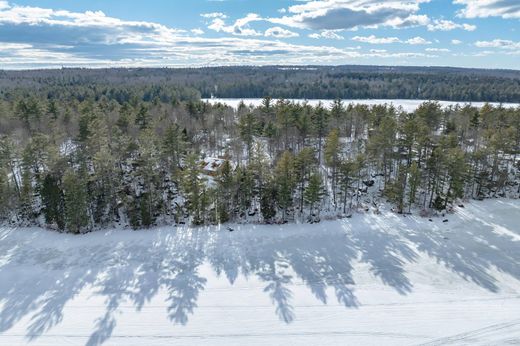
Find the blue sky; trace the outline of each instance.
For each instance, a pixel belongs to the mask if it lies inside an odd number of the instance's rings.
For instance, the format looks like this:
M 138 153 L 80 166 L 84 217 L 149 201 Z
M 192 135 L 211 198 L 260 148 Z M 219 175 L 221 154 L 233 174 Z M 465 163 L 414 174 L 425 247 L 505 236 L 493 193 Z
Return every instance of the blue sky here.
M 449 66 L 520 69 L 520 0 L 289 0 L 151 0 L 145 1 L 109 0 L 30 0 L 6 1 L 0 0 L 0 69 L 11 69 L 62 67 L 150 66 L 161 67 L 230 65 L 305 64 L 337 65 L 342 64 Z

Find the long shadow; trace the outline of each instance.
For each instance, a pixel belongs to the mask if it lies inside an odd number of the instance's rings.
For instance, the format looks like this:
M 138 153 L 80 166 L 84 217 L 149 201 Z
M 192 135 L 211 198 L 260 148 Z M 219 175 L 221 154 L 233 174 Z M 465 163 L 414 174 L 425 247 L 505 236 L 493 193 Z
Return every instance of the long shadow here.
M 495 269 L 520 281 L 520 255 L 514 237 L 519 231 L 508 221 L 479 215 L 475 228 L 464 227 L 463 221 L 475 218 L 473 211 L 459 213 L 453 218 L 462 222 L 433 227 L 421 219 L 383 216 L 373 217 L 358 216 L 356 221 L 329 222 L 299 229 L 295 226 L 285 228 L 279 227 L 236 226 L 235 233 L 214 228 L 188 229 L 159 229 L 150 234 L 109 232 L 82 236 L 98 241 L 85 246 L 80 238 L 41 231 L 29 231 L 0 228 L 0 333 L 8 331 L 22 319 L 29 318 L 26 336 L 28 341 L 36 339 L 62 322 L 65 306 L 85 289 L 89 289 L 94 297 L 105 299 L 103 312 L 95 321 L 87 345 L 100 345 L 110 339 L 117 325 L 117 317 L 123 303 L 131 303 L 138 312 L 161 291 L 166 292 L 165 313 L 173 324 L 186 325 L 197 308 L 199 298 L 208 282 L 199 268 L 208 263 L 216 274 L 225 278 L 232 286 L 239 277 L 253 277 L 263 283 L 263 290 L 273 303 L 275 315 L 284 323 L 291 323 L 299 313 L 293 302 L 293 285 L 304 286 L 321 304 L 328 304 L 334 291 L 334 299 L 347 308 L 355 308 L 361 305 L 355 294 L 354 267 L 359 262 L 365 264 L 372 275 L 400 294 L 409 294 L 413 289 L 413 284 L 407 274 L 405 266 L 416 261 L 421 251 L 459 276 L 491 292 L 499 292 L 499 283 L 492 273 Z
M 384 219 L 376 218 L 365 220 L 361 225 L 350 230 L 353 242 L 361 254 L 361 262 L 369 264 L 370 272 L 376 277 L 380 278 L 383 283 L 395 289 L 399 294 L 404 295 L 412 291 L 413 285 L 406 275 L 405 265 L 414 261 L 418 258 L 415 251 L 408 243 L 395 233 L 392 224 L 388 225 Z
M 491 292 L 499 292 L 498 280 L 493 274 L 494 269 L 510 275 L 520 281 L 520 253 L 518 243 L 518 239 L 514 239 L 510 234 L 500 232 L 495 223 L 489 221 L 489 213 L 476 215 L 460 212 L 452 218 L 453 226 L 449 223 L 430 229 L 426 229 L 422 221 L 411 217 L 406 222 L 406 228 L 416 230 L 412 232 L 402 232 L 405 238 L 414 243 L 419 251 L 424 252 L 451 271 L 457 274 L 464 279 L 473 283 Z M 514 228 L 508 226 L 507 231 L 513 233 Z M 471 227 L 467 227 L 466 222 L 472 221 Z
M 183 234 L 185 239 L 177 239 L 175 247 L 170 249 L 169 260 L 165 261 L 160 282 L 166 289 L 168 293 L 168 316 L 171 321 L 177 324 L 185 325 L 188 321 L 189 315 L 194 313 L 199 295 L 204 288 L 207 280 L 198 274 L 198 267 L 202 265 L 204 261 L 204 244 L 207 237 L 206 232 L 199 230 Z
M 1 242 L 1 253 L 5 262 L 0 268 L 0 302 L 2 306 L 0 313 L 0 333 L 9 330 L 19 321 L 26 316 L 32 316 L 27 331 L 27 339 L 32 340 L 37 338 L 48 330 L 62 321 L 63 317 L 63 309 L 67 302 L 74 298 L 86 285 L 91 284 L 95 281 L 98 273 L 95 268 L 89 268 L 85 266 L 77 266 L 67 263 L 67 259 L 74 258 L 72 251 L 61 251 L 55 248 L 37 248 L 27 244 L 19 244 L 18 241 L 4 238 Z

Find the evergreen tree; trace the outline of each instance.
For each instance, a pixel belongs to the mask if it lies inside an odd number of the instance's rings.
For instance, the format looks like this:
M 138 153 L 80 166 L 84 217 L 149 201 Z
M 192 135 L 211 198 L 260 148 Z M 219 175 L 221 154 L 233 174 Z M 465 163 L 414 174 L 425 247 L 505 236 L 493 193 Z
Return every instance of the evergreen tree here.
M 419 187 L 421 183 L 421 172 L 417 162 L 413 162 L 410 167 L 409 172 L 409 193 L 408 197 L 409 203 L 409 210 L 410 212 L 412 206 L 416 201 L 417 192 Z
M 6 218 L 10 212 L 11 192 L 9 187 L 7 171 L 0 166 L 0 219 Z
M 67 230 L 73 233 L 80 233 L 84 231 L 89 224 L 88 205 L 87 199 L 88 197 L 86 185 L 86 179 L 84 173 L 77 173 L 72 169 L 68 169 L 63 176 L 64 210 L 64 216 L 65 226 Z
M 304 195 L 305 201 L 310 208 L 309 213 L 310 213 L 309 218 L 310 220 L 314 221 L 313 217 L 315 210 L 315 206 L 321 201 L 323 194 L 323 187 L 322 180 L 319 174 L 315 173 L 310 176 L 308 185 L 305 190 L 305 194 Z M 317 213 L 319 219 L 319 213 L 320 209 L 318 206 Z
M 227 159 L 219 169 L 217 175 L 217 184 L 215 204 L 216 204 L 216 221 L 219 223 L 223 223 L 228 222 L 230 218 L 232 197 L 233 195 L 233 186 L 234 180 L 231 163 Z
M 244 216 L 246 212 L 251 206 L 254 194 L 255 186 L 254 176 L 254 172 L 248 167 L 241 166 L 237 168 L 235 175 L 235 184 L 236 190 L 235 205 L 235 209 L 239 214 L 240 216 Z
M 355 162 L 351 160 L 345 160 L 340 163 L 339 168 L 339 184 L 341 188 L 342 197 L 343 201 L 343 213 L 346 213 L 348 193 L 351 188 L 351 183 L 355 178 L 354 176 L 356 168 Z M 349 210 L 352 206 L 352 198 L 350 201 L 350 205 Z
M 46 174 L 42 186 L 40 193 L 41 195 L 43 206 L 43 212 L 45 217 L 46 223 L 50 225 L 55 224 L 57 225 L 58 229 L 62 230 L 65 228 L 64 211 L 64 205 L 63 192 L 60 186 L 60 181 L 56 177 L 51 174 Z
M 294 161 L 295 165 L 295 178 L 298 183 L 299 187 L 299 191 L 300 203 L 299 208 L 301 213 L 303 213 L 304 195 L 304 191 L 305 185 L 308 179 L 309 179 L 310 173 L 316 164 L 316 160 L 315 153 L 314 149 L 310 147 L 305 147 L 297 154 Z
M 180 167 L 182 159 L 185 157 L 186 149 L 188 144 L 185 135 L 182 130 L 178 124 L 171 124 L 167 129 L 164 136 L 163 143 L 163 154 L 165 155 L 169 168 L 174 172 Z
M 183 174 L 182 186 L 187 204 L 187 208 L 193 218 L 193 224 L 198 225 L 204 222 L 205 202 L 203 194 L 205 193 L 205 183 L 201 176 L 201 168 L 198 161 L 198 155 L 194 154 L 190 154 L 187 158 Z
M 135 118 L 135 124 L 142 130 L 149 128 L 150 124 L 150 119 L 149 112 L 148 108 L 144 105 L 141 105 Z
M 248 160 L 251 160 L 252 150 L 254 141 L 254 137 L 257 133 L 257 123 L 255 117 L 252 113 L 247 113 L 240 118 L 238 128 L 240 133 L 240 137 L 246 145 L 248 154 Z
M 314 133 L 318 140 L 318 164 L 322 165 L 321 164 L 322 152 L 322 147 L 323 139 L 325 135 L 328 124 L 328 116 L 327 112 L 323 107 L 321 102 L 315 109 L 311 119 L 312 123 L 312 128 Z
M 268 180 L 264 186 L 261 191 L 261 199 L 260 203 L 261 211 L 263 218 L 265 222 L 270 223 L 276 215 L 276 204 L 275 204 L 278 195 L 277 188 L 276 184 L 272 180 Z
M 336 189 L 337 173 L 337 169 L 339 162 L 340 147 L 339 132 L 337 129 L 333 129 L 326 138 L 324 152 L 324 156 L 326 164 L 331 168 L 331 185 L 334 205 L 336 206 Z
M 281 156 L 277 163 L 275 170 L 275 174 L 277 186 L 277 198 L 278 206 L 282 209 L 283 213 L 282 220 L 286 222 L 287 211 L 292 205 L 293 193 L 295 186 L 294 166 L 293 161 L 294 159 L 291 153 L 286 151 Z

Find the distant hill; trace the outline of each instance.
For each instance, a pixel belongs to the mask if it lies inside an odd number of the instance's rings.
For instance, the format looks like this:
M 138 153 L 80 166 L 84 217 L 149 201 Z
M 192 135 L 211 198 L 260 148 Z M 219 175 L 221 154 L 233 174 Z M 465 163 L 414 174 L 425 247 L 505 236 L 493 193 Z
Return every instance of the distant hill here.
M 249 66 L 192 68 L 126 68 L 92 69 L 67 68 L 54 70 L 0 71 L 0 92 L 5 94 L 15 89 L 30 90 L 42 92 L 48 87 L 78 87 L 115 88 L 140 86 L 146 88 L 154 87 L 159 95 L 162 90 L 169 88 L 186 89 L 185 95 L 207 98 L 212 96 L 220 98 L 259 98 L 267 96 L 282 98 L 333 99 L 337 98 L 350 99 L 423 99 L 461 101 L 520 102 L 520 70 L 471 69 L 443 67 L 364 66 L 355 65 L 346 66 L 267 66 L 263 67 Z

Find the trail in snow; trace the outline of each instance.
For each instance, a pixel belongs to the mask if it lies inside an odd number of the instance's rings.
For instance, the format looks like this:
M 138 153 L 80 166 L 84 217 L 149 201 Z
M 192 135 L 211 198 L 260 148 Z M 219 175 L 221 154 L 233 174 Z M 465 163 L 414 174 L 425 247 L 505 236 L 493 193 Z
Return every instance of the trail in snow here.
M 385 345 L 487 345 L 520 343 L 520 200 L 490 200 L 468 204 L 448 217 L 449 222 L 397 215 L 385 210 L 380 214 L 355 214 L 352 219 L 309 225 L 262 226 L 256 225 L 233 225 L 235 232 L 216 227 L 194 229 L 165 227 L 146 231 L 113 230 L 76 236 L 35 229 L 0 228 L 0 345 L 124 344 L 129 345 L 245 345 L 344 345 L 348 344 Z

